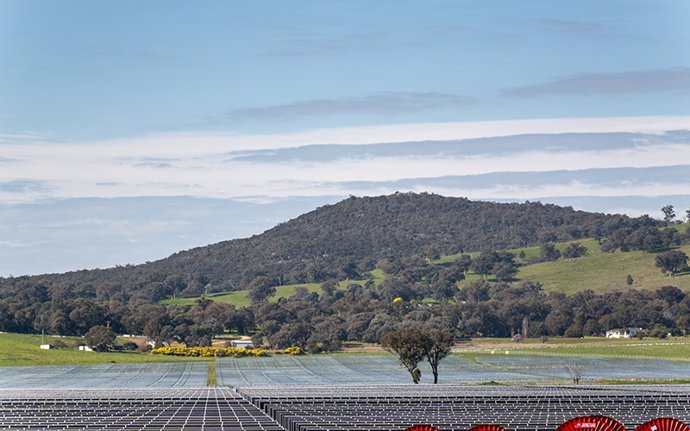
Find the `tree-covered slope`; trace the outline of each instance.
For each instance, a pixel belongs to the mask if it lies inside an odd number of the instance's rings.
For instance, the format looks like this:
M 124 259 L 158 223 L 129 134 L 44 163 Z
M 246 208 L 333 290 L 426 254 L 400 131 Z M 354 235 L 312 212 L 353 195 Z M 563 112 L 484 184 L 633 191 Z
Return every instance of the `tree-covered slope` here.
M 191 296 L 196 294 L 245 289 L 258 284 L 277 285 L 316 282 L 332 279 L 359 278 L 381 258 L 417 255 L 428 257 L 458 253 L 523 247 L 542 243 L 601 237 L 622 226 L 653 225 L 657 223 L 649 218 L 633 219 L 624 216 L 582 212 L 571 208 L 533 202 L 509 204 L 473 201 L 430 194 L 399 193 L 394 195 L 374 197 L 352 197 L 334 205 L 324 206 L 250 238 L 233 240 L 180 252 L 161 260 L 141 265 L 54 275 L 1 280 L 0 298 L 18 287 L 49 290 L 48 295 L 79 295 L 103 300 L 113 298 L 127 301 L 131 299 L 156 300 L 176 295 Z

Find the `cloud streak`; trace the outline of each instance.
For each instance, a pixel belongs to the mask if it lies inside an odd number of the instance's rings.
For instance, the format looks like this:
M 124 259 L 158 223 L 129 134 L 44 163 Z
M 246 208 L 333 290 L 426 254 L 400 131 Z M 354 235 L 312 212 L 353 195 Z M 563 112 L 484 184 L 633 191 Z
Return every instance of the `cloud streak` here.
M 228 114 L 229 119 L 237 119 L 257 121 L 311 117 L 315 116 L 360 115 L 397 115 L 412 112 L 428 111 L 453 108 L 464 108 L 478 104 L 477 100 L 471 97 L 452 94 L 433 92 L 387 92 L 369 96 L 335 99 L 325 99 L 305 100 L 287 104 L 259 107 L 235 109 Z
M 339 37 L 327 37 L 310 34 L 293 34 L 276 41 L 276 46 L 269 49 L 264 53 L 264 56 L 271 57 L 276 57 L 295 58 L 333 55 L 360 49 L 369 49 L 379 46 L 383 39 L 382 33 L 370 32 L 368 33 L 343 35 Z
M 593 73 L 570 76 L 548 82 L 509 89 L 503 92 L 503 96 L 515 98 L 527 98 L 551 95 L 583 95 L 602 94 L 617 95 L 635 93 L 652 93 L 690 90 L 690 68 L 684 67 L 648 70 L 614 73 Z
M 375 194 L 387 192 L 391 187 L 419 187 L 419 183 L 390 183 L 415 178 L 425 178 L 482 175 L 500 172 L 530 172 L 585 169 L 640 168 L 690 164 L 690 117 L 661 117 L 641 119 L 555 120 L 417 125 L 325 130 L 294 134 L 245 136 L 180 134 L 78 144 L 30 144 L 2 145 L 3 154 L 17 162 L 4 166 L 0 173 L 0 203 L 32 202 L 38 200 L 94 197 L 187 196 L 212 198 L 273 200 L 293 196 L 340 196 L 350 194 Z M 430 137 L 441 139 L 436 141 L 402 142 L 387 139 Z M 476 190 L 464 184 L 450 184 L 451 188 L 464 190 L 476 197 Z M 644 184 L 651 192 L 661 193 L 660 186 Z M 579 185 L 559 182 L 558 187 L 574 187 Z M 564 134 L 548 135 L 553 130 L 570 132 Z M 333 144 L 313 146 L 333 139 Z M 441 190 L 446 184 L 435 184 Z M 641 133 L 629 130 L 644 129 Z
M 325 162 L 346 159 L 365 159 L 379 157 L 447 157 L 464 158 L 481 156 L 489 154 L 496 156 L 536 151 L 553 153 L 569 151 L 595 151 L 634 148 L 639 146 L 672 143 L 690 143 L 690 133 L 647 134 L 631 133 L 565 133 L 561 134 L 532 134 L 459 140 L 437 141 L 425 141 L 394 143 L 347 145 L 307 145 L 303 147 L 239 152 L 229 154 L 229 161 L 241 161 L 265 163 Z

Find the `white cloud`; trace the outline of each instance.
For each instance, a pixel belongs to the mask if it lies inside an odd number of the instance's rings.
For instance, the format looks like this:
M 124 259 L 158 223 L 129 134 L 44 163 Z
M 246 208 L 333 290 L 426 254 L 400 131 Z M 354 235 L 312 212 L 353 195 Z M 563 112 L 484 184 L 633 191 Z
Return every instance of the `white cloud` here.
M 410 178 L 481 174 L 500 171 L 517 172 L 598 168 L 667 166 L 690 163 L 690 146 L 676 143 L 660 144 L 641 144 L 635 148 L 601 151 L 560 152 L 532 151 L 508 155 L 491 155 L 491 149 L 483 156 L 452 158 L 438 156 L 422 157 L 384 157 L 322 162 L 287 163 L 283 164 L 229 161 L 224 155 L 232 151 L 293 147 L 320 143 L 343 144 L 365 144 L 389 142 L 461 139 L 533 133 L 622 132 L 661 133 L 670 130 L 690 129 L 690 117 L 643 117 L 635 118 L 562 119 L 402 125 L 359 128 L 315 130 L 292 134 L 239 136 L 189 133 L 103 141 L 84 144 L 45 144 L 24 142 L 2 146 L 3 155 L 18 161 L 0 170 L 0 183 L 10 183 L 19 179 L 45 184 L 46 188 L 23 194 L 0 190 L 0 203 L 33 201 L 37 199 L 83 197 L 188 196 L 230 198 L 340 195 L 358 192 L 344 189 L 337 183 L 355 181 L 391 181 Z M 166 161 L 165 166 L 150 161 Z M 362 194 L 375 194 L 370 188 Z

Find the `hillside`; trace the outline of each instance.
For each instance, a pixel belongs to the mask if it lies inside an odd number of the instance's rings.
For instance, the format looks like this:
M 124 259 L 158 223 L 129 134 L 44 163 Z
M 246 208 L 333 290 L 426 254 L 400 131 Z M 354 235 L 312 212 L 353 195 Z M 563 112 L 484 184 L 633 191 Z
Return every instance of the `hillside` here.
M 530 280 L 542 284 L 546 292 L 555 292 L 570 295 L 588 290 L 600 293 L 633 289 L 654 290 L 664 286 L 671 285 L 690 293 L 690 274 L 684 274 L 672 277 L 665 276 L 655 265 L 656 253 L 639 251 L 607 253 L 602 252 L 597 241 L 589 239 L 578 241 L 589 249 L 585 255 L 575 259 L 560 259 L 556 261 L 527 264 L 521 266 L 516 276 L 516 280 Z M 232 291 L 208 295 L 211 300 L 235 305 L 239 307 L 249 305 L 248 290 Z M 298 285 L 276 286 L 276 295 L 270 298 L 273 301 L 292 296 Z M 528 247 L 509 250 L 514 254 L 525 253 L 525 259 L 535 258 L 539 253 L 539 247 Z M 163 304 L 193 305 L 200 296 L 162 300 Z M 465 280 L 458 282 L 458 287 L 464 287 L 482 277 L 468 270 Z M 433 261 L 434 265 L 445 265 L 457 259 L 459 255 L 447 255 Z M 321 292 L 319 283 L 298 284 L 304 287 L 310 292 Z M 385 277 L 380 270 L 373 270 L 375 284 L 380 284 Z M 571 242 L 561 242 L 554 245 L 562 251 Z M 633 278 L 633 285 L 627 285 L 625 279 L 629 273 Z M 690 245 L 678 248 L 690 256 Z M 349 283 L 341 280 L 340 289 L 345 289 Z M 472 257 L 479 254 L 472 252 Z
M 497 204 L 423 194 L 398 194 L 371 198 L 354 198 L 315 210 L 254 237 L 220 243 L 175 254 L 166 259 L 137 266 L 0 280 L 0 331 L 73 335 L 83 335 L 98 326 L 108 326 L 117 333 L 144 334 L 160 342 L 178 341 L 193 346 L 210 344 L 212 336 L 228 331 L 252 335 L 256 341 L 279 349 L 297 345 L 315 351 L 332 351 L 348 340 L 375 342 L 397 325 L 434 324 L 468 335 L 507 337 L 528 326 L 531 333 L 555 336 L 595 335 L 610 327 L 636 326 L 654 328 L 657 334 L 690 332 L 690 297 L 676 288 L 653 289 L 652 278 L 666 284 L 651 265 L 654 254 L 643 251 L 688 245 L 688 236 L 673 229 L 659 229 L 663 223 L 647 217 L 634 218 L 588 213 L 541 203 Z M 621 292 L 584 292 L 609 276 L 617 285 L 630 272 L 643 290 L 625 289 Z M 552 262 L 557 242 L 562 249 L 569 240 L 587 243 L 589 251 L 583 256 L 581 247 L 569 258 Z M 668 282 L 685 281 L 686 275 L 677 275 Z M 430 308 L 416 305 L 431 300 L 436 304 Z M 208 294 L 198 301 L 181 298 Z M 482 277 L 490 282 L 467 283 Z
M 590 289 L 596 292 L 603 292 L 623 290 L 632 288 L 653 290 L 665 286 L 672 285 L 686 291 L 690 291 L 690 274 L 671 277 L 664 275 L 655 265 L 656 254 L 642 251 L 603 253 L 596 245 L 596 241 L 589 241 L 584 243 L 589 249 L 588 254 L 576 259 L 563 259 L 553 262 L 546 262 L 525 266 L 518 272 L 518 278 L 532 280 L 542 283 L 546 291 L 569 294 Z M 628 286 L 625 279 L 629 273 L 633 278 L 633 284 Z M 679 249 L 690 255 L 690 245 Z
M 380 258 L 416 255 L 431 257 L 442 255 L 531 246 L 544 242 L 563 241 L 602 236 L 619 227 L 659 223 L 651 219 L 634 219 L 622 216 L 591 213 L 535 202 L 505 204 L 473 201 L 428 194 L 405 194 L 374 197 L 350 198 L 334 205 L 324 206 L 250 238 L 233 240 L 180 252 L 161 260 L 141 265 L 41 276 L 0 279 L 0 298 L 15 286 L 43 286 L 51 296 L 57 293 L 96 298 L 102 300 L 114 298 L 127 301 L 135 299 L 154 301 L 175 296 L 193 296 L 206 292 L 210 293 L 245 289 L 257 284 L 277 285 L 320 282 L 330 279 L 358 279 L 374 268 Z

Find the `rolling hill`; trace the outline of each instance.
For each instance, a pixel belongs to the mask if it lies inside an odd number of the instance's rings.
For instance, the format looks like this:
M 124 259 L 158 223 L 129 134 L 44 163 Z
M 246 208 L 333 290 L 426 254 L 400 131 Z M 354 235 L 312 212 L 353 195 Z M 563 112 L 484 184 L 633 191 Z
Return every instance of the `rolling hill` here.
M 257 282 L 276 285 L 317 283 L 330 279 L 358 279 L 375 267 L 377 259 L 415 255 L 434 258 L 443 255 L 532 246 L 545 242 L 565 241 L 604 236 L 620 226 L 659 225 L 655 220 L 577 211 L 571 208 L 533 202 L 507 204 L 487 202 L 475 202 L 462 198 L 452 198 L 429 194 L 398 193 L 393 195 L 374 197 L 352 197 L 336 204 L 322 207 L 252 237 L 228 241 L 180 252 L 164 259 L 140 265 L 30 277 L 0 278 L 0 299 L 26 287 L 42 288 L 48 296 L 65 294 L 107 300 L 111 299 L 156 301 L 174 296 L 186 296 L 247 289 Z

